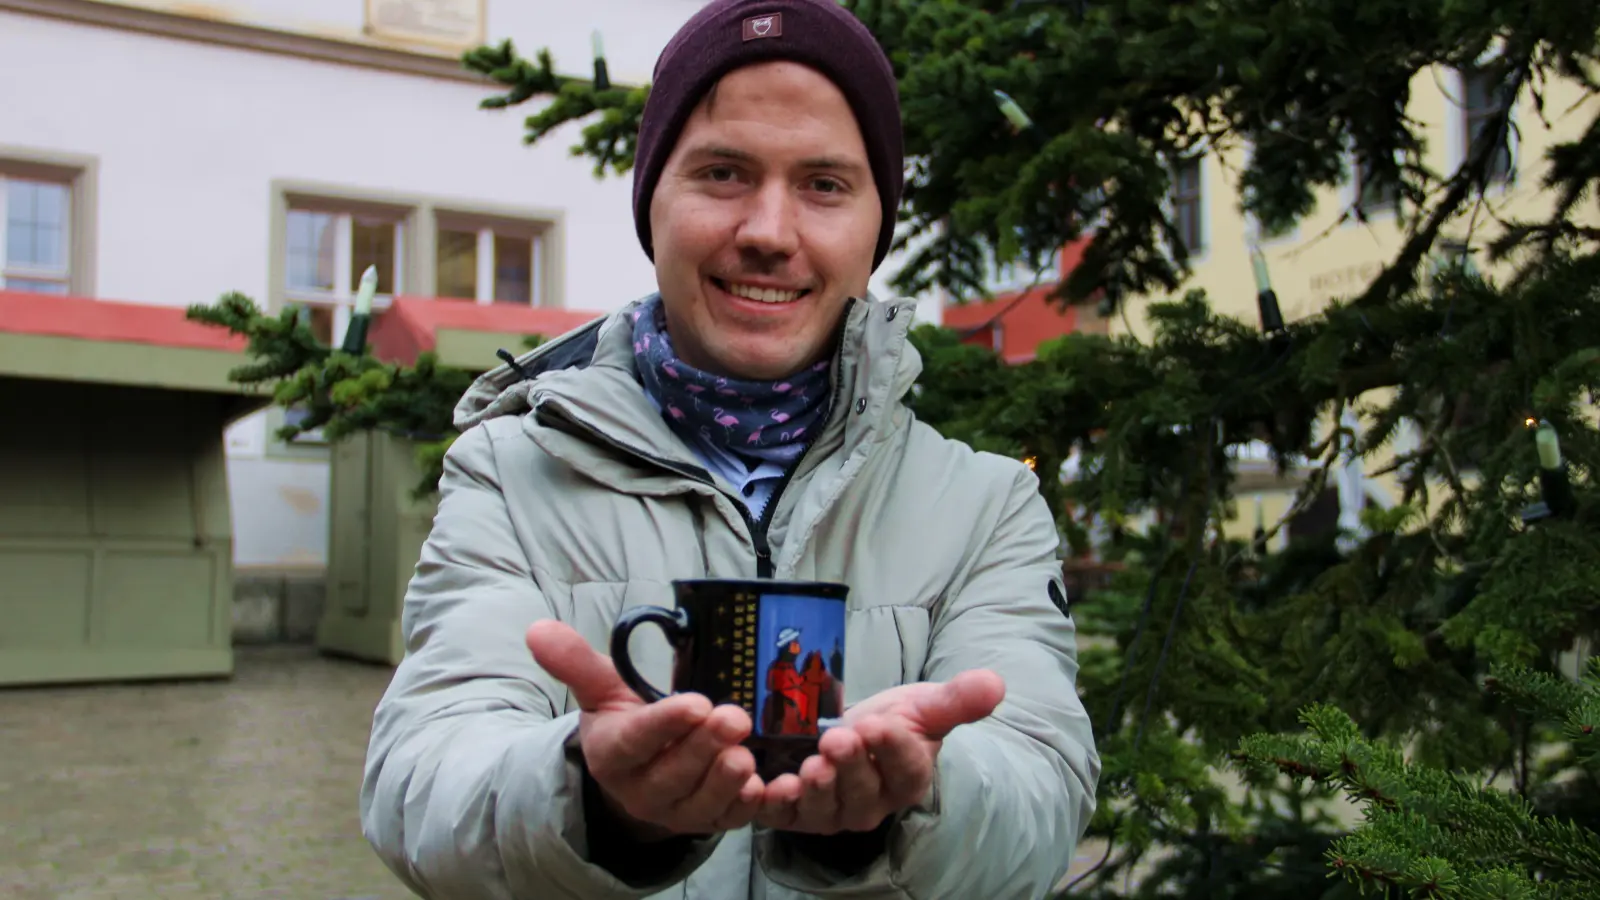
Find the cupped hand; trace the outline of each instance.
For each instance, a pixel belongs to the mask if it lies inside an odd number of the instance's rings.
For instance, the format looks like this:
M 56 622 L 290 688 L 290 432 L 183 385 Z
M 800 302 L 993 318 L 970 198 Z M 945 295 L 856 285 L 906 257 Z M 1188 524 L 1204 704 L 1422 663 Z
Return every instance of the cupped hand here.
M 678 694 L 654 703 L 646 703 L 622 681 L 611 659 L 593 649 L 573 628 L 555 621 L 538 621 L 527 630 L 526 644 L 540 666 L 570 689 L 580 711 L 579 736 L 585 763 L 610 809 L 642 840 L 658 840 L 681 834 L 703 835 L 742 827 L 754 819 L 765 789 L 750 751 L 739 744 L 753 728 L 747 712 L 736 706 L 715 707 L 701 694 Z
M 875 695 L 848 709 L 839 724 L 822 734 L 818 752 L 803 763 L 798 775 L 782 775 L 767 785 L 755 822 L 774 829 L 827 835 L 843 831 L 871 831 L 888 816 L 921 801 L 931 784 L 944 738 L 957 727 L 987 718 L 1004 698 L 1005 684 L 998 674 L 985 669 L 964 672 L 948 682 L 901 685 Z

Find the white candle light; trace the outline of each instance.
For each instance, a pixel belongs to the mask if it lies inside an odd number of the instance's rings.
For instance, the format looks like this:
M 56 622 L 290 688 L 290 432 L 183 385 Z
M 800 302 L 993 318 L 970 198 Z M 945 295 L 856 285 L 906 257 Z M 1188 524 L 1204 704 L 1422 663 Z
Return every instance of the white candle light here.
M 354 313 L 359 316 L 370 315 L 372 309 L 373 299 L 377 289 L 378 281 L 378 274 L 375 266 L 369 266 L 364 272 L 361 278 L 355 302 Z

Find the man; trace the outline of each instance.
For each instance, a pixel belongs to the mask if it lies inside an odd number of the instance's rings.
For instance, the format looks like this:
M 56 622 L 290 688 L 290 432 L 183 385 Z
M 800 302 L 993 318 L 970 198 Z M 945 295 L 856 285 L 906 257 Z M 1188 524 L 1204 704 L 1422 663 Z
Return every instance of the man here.
M 438 512 L 405 601 L 406 656 L 376 711 L 361 803 L 365 834 L 387 864 L 420 895 L 439 900 L 595 898 L 1038 898 L 1060 881 L 1091 813 L 1100 764 L 1076 689 L 1075 629 L 1066 615 L 1053 519 L 1028 468 L 941 438 L 902 404 L 921 366 L 906 337 L 913 310 L 867 297 L 868 279 L 891 245 L 904 168 L 893 71 L 871 35 L 833 0 L 716 0 L 693 17 L 662 52 L 639 134 L 634 194 L 637 231 L 656 268 L 659 292 L 481 378 L 458 407 L 459 436 L 446 460 Z M 815 579 L 849 584 L 846 710 L 799 772 L 763 783 L 742 740 L 753 728 L 746 711 L 687 693 L 646 705 L 623 684 L 604 652 L 615 617 L 625 607 L 672 604 L 671 580 L 700 577 Z M 673 664 L 663 640 L 631 654 L 647 678 L 665 685 Z

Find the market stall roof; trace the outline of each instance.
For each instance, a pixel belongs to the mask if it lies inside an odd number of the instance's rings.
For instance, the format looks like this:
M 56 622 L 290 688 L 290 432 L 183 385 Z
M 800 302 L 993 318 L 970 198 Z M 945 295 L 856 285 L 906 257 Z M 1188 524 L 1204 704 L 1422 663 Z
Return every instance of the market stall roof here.
M 600 312 L 528 306 L 508 303 L 482 304 L 470 301 L 440 298 L 397 296 L 386 310 L 374 316 L 368 341 L 373 356 L 386 361 L 411 364 L 422 351 L 435 350 L 441 364 L 472 371 L 485 371 L 501 364 L 494 352 L 502 347 L 516 356 L 525 352 L 525 338 L 535 334 L 551 340 L 606 315 Z
M 0 377 L 96 383 L 247 396 L 255 392 L 228 379 L 228 371 L 248 361 L 243 352 L 247 341 L 222 328 L 188 320 L 184 307 L 128 303 L 79 297 L 0 290 Z

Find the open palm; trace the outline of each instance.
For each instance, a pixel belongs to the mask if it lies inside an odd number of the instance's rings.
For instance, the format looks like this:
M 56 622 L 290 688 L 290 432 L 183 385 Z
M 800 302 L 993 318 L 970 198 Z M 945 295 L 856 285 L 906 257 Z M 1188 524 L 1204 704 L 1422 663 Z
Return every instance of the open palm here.
M 943 739 L 957 727 L 987 718 L 1004 698 L 1005 682 L 992 671 L 976 670 L 960 674 L 949 682 L 905 684 L 882 692 L 851 707 L 836 726 L 820 737 L 818 754 L 806 760 L 798 775 L 783 775 L 767 785 L 757 822 L 768 827 L 819 834 L 873 830 L 890 814 L 920 802 L 931 785 Z

